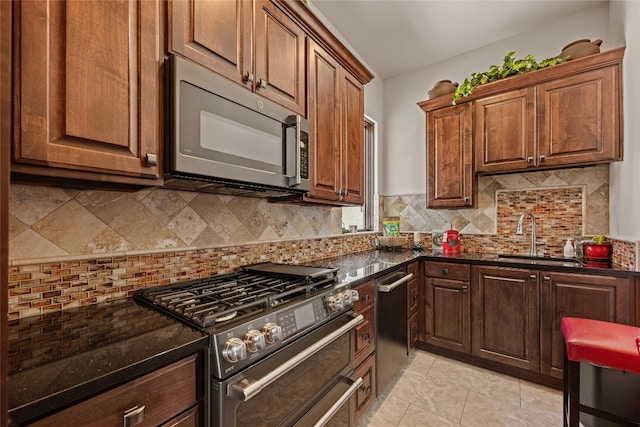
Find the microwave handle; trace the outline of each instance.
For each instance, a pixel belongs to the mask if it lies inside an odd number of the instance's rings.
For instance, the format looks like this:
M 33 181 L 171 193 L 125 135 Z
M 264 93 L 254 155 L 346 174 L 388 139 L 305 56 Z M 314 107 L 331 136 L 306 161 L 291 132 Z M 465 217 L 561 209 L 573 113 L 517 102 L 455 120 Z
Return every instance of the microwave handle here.
M 301 184 L 301 119 L 301 115 L 289 116 L 286 123 L 291 127 L 294 127 L 295 133 L 295 175 L 286 175 L 289 179 L 289 186 L 297 186 Z M 287 152 L 287 156 L 289 155 Z

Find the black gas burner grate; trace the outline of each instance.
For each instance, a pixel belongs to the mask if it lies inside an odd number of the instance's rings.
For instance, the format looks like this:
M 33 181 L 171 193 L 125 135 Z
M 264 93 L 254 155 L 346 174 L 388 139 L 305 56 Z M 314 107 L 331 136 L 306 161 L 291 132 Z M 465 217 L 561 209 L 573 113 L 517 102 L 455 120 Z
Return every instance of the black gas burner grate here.
M 271 272 L 267 273 L 248 271 L 239 272 L 182 282 L 176 284 L 144 289 L 136 293 L 137 297 L 197 326 L 203 328 L 221 324 L 226 321 L 236 320 L 264 312 L 270 308 L 291 300 L 308 297 L 315 291 L 335 285 L 336 276 L 332 270 L 330 274 L 312 278 L 305 276 L 294 277 L 290 274 L 281 275 Z

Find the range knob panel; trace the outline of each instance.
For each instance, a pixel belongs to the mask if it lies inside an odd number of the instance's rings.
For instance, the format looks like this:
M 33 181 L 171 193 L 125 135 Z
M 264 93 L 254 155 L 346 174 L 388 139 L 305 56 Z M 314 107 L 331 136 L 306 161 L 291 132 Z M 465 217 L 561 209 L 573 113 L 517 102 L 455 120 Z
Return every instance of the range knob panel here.
M 228 362 L 233 363 L 243 360 L 247 358 L 247 347 L 244 341 L 238 338 L 229 338 L 225 343 L 222 353 L 223 358 Z
M 249 352 L 254 353 L 260 350 L 263 350 L 266 346 L 265 338 L 264 334 L 260 331 L 253 329 L 245 333 L 244 341 Z
M 266 342 L 270 344 L 282 341 L 283 335 L 282 327 L 274 323 L 268 323 L 263 326 L 262 331 L 266 340 Z

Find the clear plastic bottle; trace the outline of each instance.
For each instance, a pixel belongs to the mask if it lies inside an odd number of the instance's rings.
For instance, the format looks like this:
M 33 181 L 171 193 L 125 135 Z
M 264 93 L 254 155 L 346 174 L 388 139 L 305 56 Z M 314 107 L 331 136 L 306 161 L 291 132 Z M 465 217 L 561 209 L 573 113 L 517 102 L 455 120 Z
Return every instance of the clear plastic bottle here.
M 564 258 L 573 258 L 574 256 L 574 248 L 571 237 L 566 241 L 563 252 Z
M 580 260 L 583 258 L 583 252 L 582 235 L 580 230 L 578 230 L 575 235 L 574 242 L 574 257 Z

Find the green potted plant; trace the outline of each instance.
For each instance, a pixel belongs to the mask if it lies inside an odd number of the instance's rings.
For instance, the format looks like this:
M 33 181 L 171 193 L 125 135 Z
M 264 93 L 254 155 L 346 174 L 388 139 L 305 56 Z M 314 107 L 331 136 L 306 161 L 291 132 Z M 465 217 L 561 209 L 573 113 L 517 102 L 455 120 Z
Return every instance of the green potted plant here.
M 555 57 L 544 59 L 538 63 L 532 53 L 521 59 L 516 59 L 514 50 L 505 56 L 502 66 L 491 65 L 488 71 L 476 73 L 472 73 L 470 77 L 466 78 L 456 89 L 453 96 L 453 104 L 455 105 L 458 100 L 471 94 L 474 88 L 480 85 L 497 81 L 512 76 L 556 65 L 567 61 L 561 58 Z

